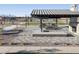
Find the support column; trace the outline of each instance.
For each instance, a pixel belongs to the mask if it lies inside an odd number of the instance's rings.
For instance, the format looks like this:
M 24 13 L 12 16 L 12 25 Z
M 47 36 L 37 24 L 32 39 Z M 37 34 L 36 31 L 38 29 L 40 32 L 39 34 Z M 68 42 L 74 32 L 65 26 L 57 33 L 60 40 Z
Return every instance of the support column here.
M 28 25 L 29 27 L 29 22 L 30 18 L 28 16 Z
M 42 33 L 42 19 L 40 19 L 40 27 Z
M 77 29 L 78 31 L 78 24 L 77 17 L 71 17 L 70 20 L 69 27 L 69 31 L 75 34 L 78 34 L 79 36 Z
M 58 25 L 58 21 L 56 17 L 56 25 Z
M 69 19 L 67 17 L 66 21 L 66 25 L 68 25 L 68 21 Z

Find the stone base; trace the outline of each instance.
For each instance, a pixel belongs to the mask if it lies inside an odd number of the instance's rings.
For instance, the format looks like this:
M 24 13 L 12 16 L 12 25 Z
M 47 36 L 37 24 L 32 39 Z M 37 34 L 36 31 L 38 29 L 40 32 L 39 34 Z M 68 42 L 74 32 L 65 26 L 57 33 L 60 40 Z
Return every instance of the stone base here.
M 73 33 L 72 28 L 73 27 L 69 26 L 69 32 L 70 32 L 74 35 L 78 35 L 79 37 L 79 23 L 76 27 L 76 32 L 74 32 Z
M 69 32 L 72 32 L 72 28 L 73 27 L 69 26 Z

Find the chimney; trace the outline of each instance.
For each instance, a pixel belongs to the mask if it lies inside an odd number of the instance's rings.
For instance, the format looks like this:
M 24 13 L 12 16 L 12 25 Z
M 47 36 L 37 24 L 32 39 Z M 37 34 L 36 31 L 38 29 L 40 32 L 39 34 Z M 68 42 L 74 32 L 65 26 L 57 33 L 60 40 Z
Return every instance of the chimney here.
M 73 4 L 70 9 L 70 11 L 75 12 L 79 11 L 78 10 L 77 4 Z

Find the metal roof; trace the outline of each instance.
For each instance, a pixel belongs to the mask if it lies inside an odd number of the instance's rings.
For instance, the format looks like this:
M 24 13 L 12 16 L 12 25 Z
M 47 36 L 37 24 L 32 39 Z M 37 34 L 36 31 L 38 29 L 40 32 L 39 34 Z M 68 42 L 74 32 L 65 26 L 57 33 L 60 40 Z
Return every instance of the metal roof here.
M 79 12 L 73 12 L 69 10 L 56 9 L 33 9 L 31 15 L 32 16 L 39 16 L 37 17 L 47 15 L 49 16 L 56 15 L 54 16 L 59 15 L 66 15 L 71 16 L 72 15 L 77 16 L 75 15 L 79 16 Z

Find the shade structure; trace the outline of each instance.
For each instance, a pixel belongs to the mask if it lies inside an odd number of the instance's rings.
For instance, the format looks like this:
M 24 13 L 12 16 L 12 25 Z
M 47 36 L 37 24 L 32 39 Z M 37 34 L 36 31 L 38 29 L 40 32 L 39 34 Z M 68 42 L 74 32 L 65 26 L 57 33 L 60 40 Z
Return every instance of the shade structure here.
M 56 18 L 56 23 L 56 25 L 58 21 L 57 20 L 59 18 L 66 18 L 79 17 L 79 12 L 77 11 L 72 11 L 65 9 L 67 10 L 59 9 L 33 9 L 31 13 L 31 16 L 35 18 L 39 18 L 40 20 L 40 27 L 42 32 L 42 19 L 44 19 L 48 18 L 46 19 L 51 18 Z
M 42 18 L 54 18 L 67 17 L 78 17 L 79 16 L 79 12 L 75 11 L 77 12 L 73 12 L 69 10 L 65 10 L 61 9 L 62 10 L 56 9 L 33 9 L 31 13 L 32 18 L 33 17 Z

